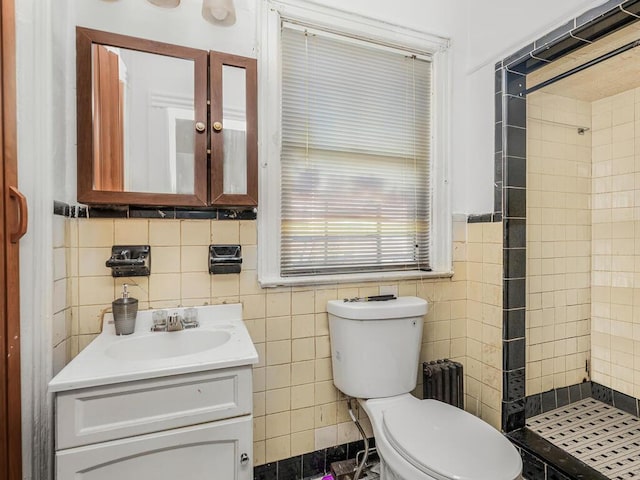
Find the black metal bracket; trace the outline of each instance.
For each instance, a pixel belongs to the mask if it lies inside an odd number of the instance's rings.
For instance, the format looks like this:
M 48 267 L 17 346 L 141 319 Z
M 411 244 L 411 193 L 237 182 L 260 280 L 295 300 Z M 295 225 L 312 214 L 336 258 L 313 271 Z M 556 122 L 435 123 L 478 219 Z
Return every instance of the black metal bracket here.
M 106 266 L 112 269 L 112 277 L 150 276 L 150 265 L 151 261 L 150 254 L 150 245 L 138 245 L 136 246 L 113 246 L 111 251 L 112 255 L 106 262 Z
M 241 245 L 209 245 L 209 274 L 219 274 L 240 273 L 242 261 L 241 249 Z

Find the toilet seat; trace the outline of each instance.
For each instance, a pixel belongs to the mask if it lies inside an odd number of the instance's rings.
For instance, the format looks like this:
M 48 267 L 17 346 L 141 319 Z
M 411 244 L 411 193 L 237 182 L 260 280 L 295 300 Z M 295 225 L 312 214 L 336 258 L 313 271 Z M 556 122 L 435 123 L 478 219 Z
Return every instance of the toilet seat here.
M 446 480 L 496 480 L 517 478 L 521 469 L 521 461 L 517 452 L 506 438 L 482 420 L 464 411 L 438 401 L 430 400 L 414 401 L 396 403 L 383 410 L 383 431 L 390 445 L 409 463 L 424 473 L 434 478 Z

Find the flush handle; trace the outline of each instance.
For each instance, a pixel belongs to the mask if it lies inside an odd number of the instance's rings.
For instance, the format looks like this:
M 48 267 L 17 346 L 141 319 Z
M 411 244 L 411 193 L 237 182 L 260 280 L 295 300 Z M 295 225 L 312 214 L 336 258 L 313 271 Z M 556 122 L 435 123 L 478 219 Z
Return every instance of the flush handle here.
M 242 453 L 240 457 L 240 461 L 241 465 L 246 465 L 249 461 L 249 457 L 247 453 Z

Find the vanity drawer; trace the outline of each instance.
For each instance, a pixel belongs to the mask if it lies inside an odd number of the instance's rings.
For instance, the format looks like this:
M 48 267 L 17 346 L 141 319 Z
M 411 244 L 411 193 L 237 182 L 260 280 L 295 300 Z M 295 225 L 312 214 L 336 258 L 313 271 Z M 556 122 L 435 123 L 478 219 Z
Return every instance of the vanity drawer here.
M 76 390 L 58 393 L 56 397 L 56 449 L 62 449 L 208 422 L 248 414 L 252 412 L 252 373 L 250 365 L 236 368 L 166 377 Z

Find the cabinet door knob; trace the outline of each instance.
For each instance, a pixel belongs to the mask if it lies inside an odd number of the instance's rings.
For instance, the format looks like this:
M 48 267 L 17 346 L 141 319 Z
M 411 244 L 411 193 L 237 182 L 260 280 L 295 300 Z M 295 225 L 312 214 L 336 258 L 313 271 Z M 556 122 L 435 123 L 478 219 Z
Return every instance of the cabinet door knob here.
M 244 453 L 242 453 L 240 457 L 240 463 L 243 465 L 247 464 L 249 462 L 249 458 L 248 454 Z
M 221 122 L 217 121 L 215 122 L 214 122 L 212 127 L 213 129 L 214 130 L 218 132 L 222 130 L 223 126 Z
M 196 130 L 201 133 L 205 131 L 206 127 L 205 123 L 203 122 L 197 122 L 195 125 Z

